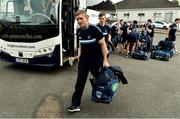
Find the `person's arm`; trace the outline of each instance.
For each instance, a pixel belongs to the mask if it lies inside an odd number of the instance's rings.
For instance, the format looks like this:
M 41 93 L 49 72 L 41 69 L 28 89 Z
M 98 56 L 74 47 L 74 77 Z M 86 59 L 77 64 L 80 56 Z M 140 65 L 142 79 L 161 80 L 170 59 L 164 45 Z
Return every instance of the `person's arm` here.
M 79 62 L 79 60 L 81 54 L 81 49 L 82 51 L 81 46 L 81 44 L 79 42 L 78 54 L 77 58 Z
M 103 67 L 109 67 L 109 64 L 107 60 L 107 53 L 108 53 L 106 44 L 104 38 L 103 38 L 97 42 L 100 44 L 103 56 Z
M 172 25 L 170 25 L 167 31 L 167 39 L 169 37 L 169 33 L 171 29 Z
M 147 32 L 150 33 L 152 32 L 152 26 L 148 26 L 147 28 Z
M 108 41 L 111 41 L 111 34 L 109 34 L 108 37 Z
M 108 28 L 108 41 L 111 41 L 112 36 L 111 35 L 111 29 L 109 25 Z
M 79 63 L 79 59 L 81 54 L 81 45 L 79 40 L 79 36 L 77 35 L 77 52 L 78 50 L 77 54 L 78 52 L 77 56 L 74 57 L 74 59 L 77 59 Z M 77 34 L 80 34 L 79 33 L 79 29 L 77 29 Z
M 147 28 L 148 33 L 151 33 L 152 31 L 152 29 Z
M 78 53 L 78 55 L 73 57 L 75 58 L 73 59 L 78 60 L 79 63 L 79 59 L 81 54 L 81 46 L 79 42 Z

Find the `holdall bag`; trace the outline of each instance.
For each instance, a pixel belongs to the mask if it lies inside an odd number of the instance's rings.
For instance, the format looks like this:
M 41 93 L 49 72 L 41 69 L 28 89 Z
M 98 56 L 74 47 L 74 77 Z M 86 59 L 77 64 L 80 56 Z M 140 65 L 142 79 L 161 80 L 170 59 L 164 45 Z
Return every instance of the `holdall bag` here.
M 116 93 L 119 87 L 119 80 L 115 78 L 112 79 L 105 84 L 99 85 L 94 84 L 96 85 L 94 85 L 92 91 L 92 95 L 91 99 L 96 102 L 104 103 L 109 104 L 112 100 L 112 98 Z
M 148 56 L 144 51 L 140 50 L 136 50 L 132 53 L 131 57 L 136 59 L 147 60 L 149 59 Z
M 139 42 L 144 43 L 149 43 L 151 38 L 150 37 L 150 36 L 142 32 L 139 34 L 139 36 L 138 40 L 139 38 Z
M 150 51 L 148 49 L 148 47 L 147 43 L 143 43 L 139 46 L 138 50 L 146 52 Z
M 171 41 L 167 38 L 164 40 L 162 40 L 158 42 L 159 50 L 170 50 L 174 48 L 173 42 Z
M 150 57 L 153 59 L 161 60 L 165 61 L 169 61 L 171 56 L 170 57 L 170 53 L 163 50 L 156 50 L 152 52 Z
M 111 38 L 111 41 L 114 47 L 116 48 L 118 46 L 118 42 L 119 44 L 121 40 L 121 35 L 120 37 L 119 32 L 118 34 L 117 32 L 115 36 Z
M 120 82 L 122 81 L 123 84 L 127 84 L 127 80 L 126 79 L 123 75 L 123 73 L 120 67 L 111 67 L 107 68 L 103 68 L 100 73 L 96 79 L 90 79 L 90 80 L 92 87 L 92 92 L 91 99 L 96 102 L 109 104 L 112 100 L 113 96 L 115 95 L 118 90 Z
M 174 51 L 172 50 L 164 50 L 164 52 L 169 53 L 171 59 L 174 55 Z

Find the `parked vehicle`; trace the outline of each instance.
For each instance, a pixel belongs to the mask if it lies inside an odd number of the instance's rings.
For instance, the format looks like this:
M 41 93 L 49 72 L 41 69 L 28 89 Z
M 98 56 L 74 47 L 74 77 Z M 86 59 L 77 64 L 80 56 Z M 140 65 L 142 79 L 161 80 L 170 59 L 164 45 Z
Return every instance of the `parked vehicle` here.
M 76 34 L 76 30 L 77 26 L 75 21 L 74 14 L 78 9 L 86 9 L 86 0 L 50 0 L 49 2 L 46 0 L 4 0 L 0 0 L 0 57 L 0 61 L 4 61 L 21 64 L 37 65 L 46 66 L 53 66 L 58 67 L 63 66 L 63 63 L 69 60 L 68 57 L 72 57 L 77 55 L 78 50 Z
M 156 21 L 153 23 L 155 28 L 166 29 L 168 29 L 171 24 L 172 23 L 168 23 L 159 21 Z

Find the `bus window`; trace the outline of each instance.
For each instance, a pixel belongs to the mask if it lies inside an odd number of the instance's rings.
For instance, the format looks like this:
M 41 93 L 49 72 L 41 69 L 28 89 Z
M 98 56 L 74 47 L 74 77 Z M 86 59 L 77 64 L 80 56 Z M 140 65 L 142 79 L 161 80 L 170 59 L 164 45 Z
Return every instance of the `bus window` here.
M 25 5 L 23 0 L 14 0 L 14 3 L 15 15 L 24 15 L 24 9 Z
M 31 22 L 44 24 L 45 23 L 57 24 L 56 23 L 58 17 L 57 16 L 58 2 L 54 0 L 31 0 L 30 3 L 32 11 L 31 18 Z
M 30 2 L 31 8 L 33 13 L 43 13 L 43 7 L 44 9 L 43 4 L 43 0 L 30 0 Z
M 6 4 L 6 16 L 10 15 L 14 15 L 14 9 L 13 2 L 12 1 L 8 1 Z

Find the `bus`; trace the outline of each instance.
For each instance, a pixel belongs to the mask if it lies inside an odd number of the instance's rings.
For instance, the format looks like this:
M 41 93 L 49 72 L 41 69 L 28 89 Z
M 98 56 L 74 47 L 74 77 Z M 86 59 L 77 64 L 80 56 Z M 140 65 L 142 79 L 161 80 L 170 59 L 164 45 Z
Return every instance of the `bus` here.
M 77 23 L 75 23 L 74 13 L 79 9 L 86 9 L 86 0 L 0 0 L 0 60 L 3 61 L 20 64 L 25 64 L 45 66 L 53 66 L 58 67 L 63 66 L 64 62 L 68 61 L 68 57 L 77 55 L 78 51 L 78 47 L 76 37 L 76 31 Z

